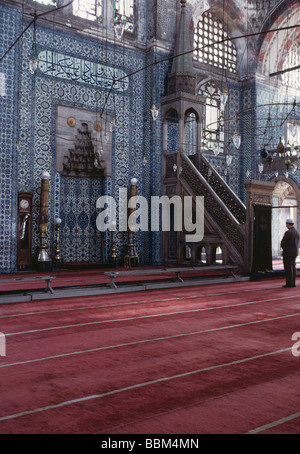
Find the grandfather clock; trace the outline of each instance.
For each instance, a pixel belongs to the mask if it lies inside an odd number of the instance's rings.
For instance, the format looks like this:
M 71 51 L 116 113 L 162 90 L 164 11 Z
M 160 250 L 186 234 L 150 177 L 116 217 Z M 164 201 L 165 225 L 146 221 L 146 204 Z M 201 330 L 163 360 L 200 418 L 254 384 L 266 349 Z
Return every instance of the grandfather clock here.
M 17 265 L 18 269 L 30 268 L 31 266 L 32 254 L 31 256 L 32 242 L 32 199 L 33 195 L 32 193 L 20 192 L 18 195 L 18 213 L 17 236 Z

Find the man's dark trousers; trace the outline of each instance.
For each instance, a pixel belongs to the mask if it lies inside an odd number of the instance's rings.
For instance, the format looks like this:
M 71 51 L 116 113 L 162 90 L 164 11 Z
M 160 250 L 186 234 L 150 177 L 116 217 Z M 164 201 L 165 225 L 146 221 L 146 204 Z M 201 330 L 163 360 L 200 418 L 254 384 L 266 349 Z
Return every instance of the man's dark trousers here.
M 283 259 L 284 268 L 286 275 L 286 286 L 289 287 L 294 287 L 296 282 L 296 257 L 286 256 L 284 256 Z

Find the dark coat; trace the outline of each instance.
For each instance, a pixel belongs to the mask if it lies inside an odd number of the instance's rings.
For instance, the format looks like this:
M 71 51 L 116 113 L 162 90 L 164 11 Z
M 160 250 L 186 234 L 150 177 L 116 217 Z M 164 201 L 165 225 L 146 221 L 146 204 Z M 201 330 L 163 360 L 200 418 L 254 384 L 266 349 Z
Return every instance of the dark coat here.
M 283 257 L 297 257 L 298 255 L 299 234 L 297 230 L 293 227 L 286 231 L 281 241 L 281 247 L 283 250 Z

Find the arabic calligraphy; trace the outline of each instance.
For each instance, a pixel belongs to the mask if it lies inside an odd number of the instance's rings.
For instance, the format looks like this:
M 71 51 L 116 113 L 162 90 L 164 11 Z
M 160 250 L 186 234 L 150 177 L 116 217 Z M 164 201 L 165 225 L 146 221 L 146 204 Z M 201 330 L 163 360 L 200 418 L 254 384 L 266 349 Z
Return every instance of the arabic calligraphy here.
M 127 91 L 129 83 L 126 74 L 123 70 L 100 64 L 86 60 L 71 56 L 65 55 L 47 50 L 39 52 L 38 63 L 39 68 L 42 72 L 51 76 L 96 86 L 103 89 L 110 89 L 114 80 L 116 81 L 113 88 L 118 91 Z

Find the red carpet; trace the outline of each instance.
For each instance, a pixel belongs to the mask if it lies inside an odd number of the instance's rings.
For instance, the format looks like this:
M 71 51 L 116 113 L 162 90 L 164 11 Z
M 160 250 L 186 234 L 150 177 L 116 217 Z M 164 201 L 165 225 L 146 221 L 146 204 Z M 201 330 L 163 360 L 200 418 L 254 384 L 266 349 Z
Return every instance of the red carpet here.
M 282 280 L 264 281 L 195 287 L 101 296 L 0 305 L 0 331 L 6 335 L 6 356 L 0 357 L 0 433 L 35 433 L 162 434 L 299 433 L 300 429 L 299 358 L 292 355 L 292 335 L 300 330 L 300 297 L 298 289 L 282 289 Z

